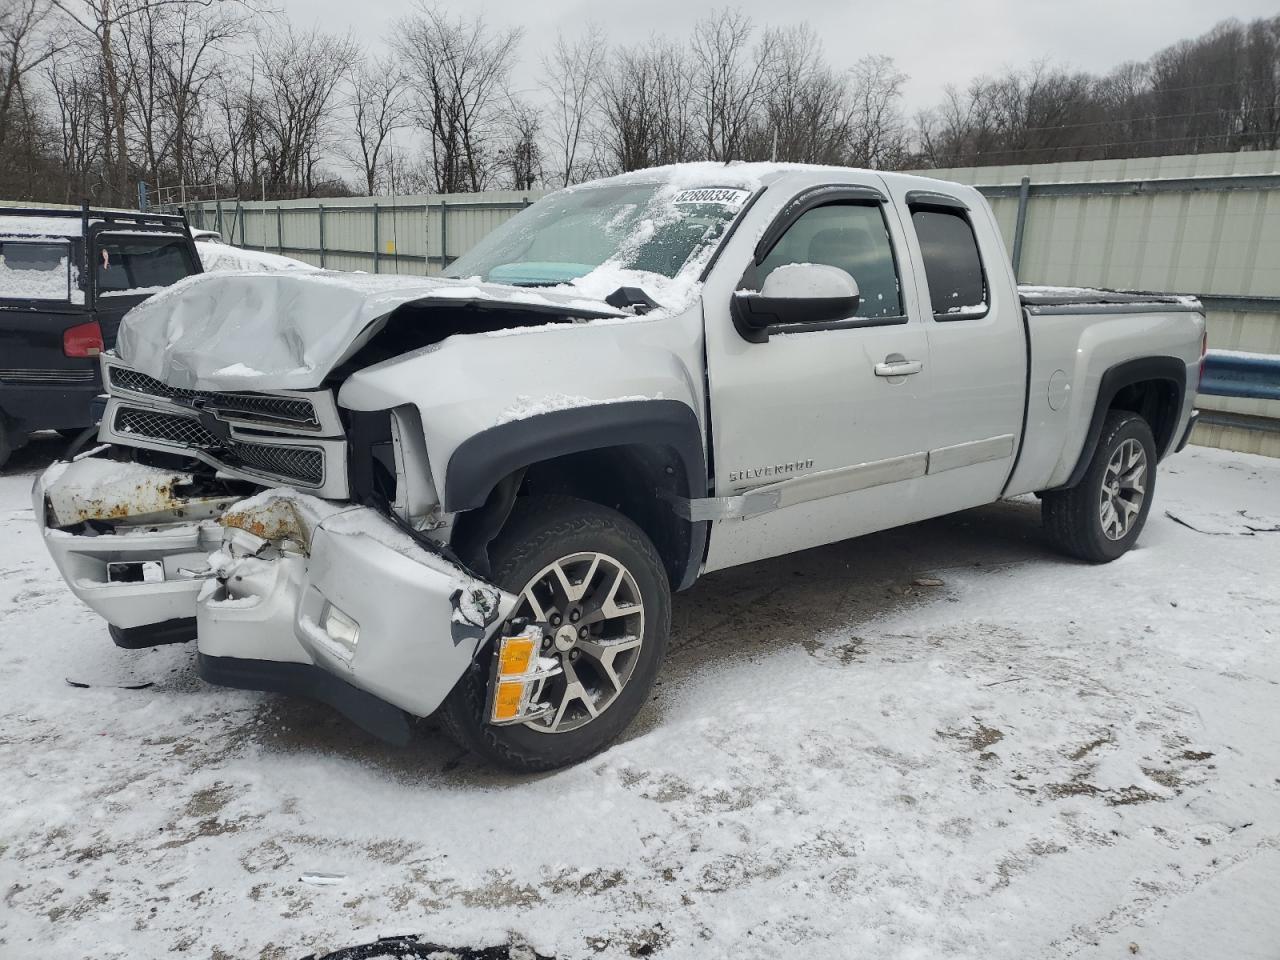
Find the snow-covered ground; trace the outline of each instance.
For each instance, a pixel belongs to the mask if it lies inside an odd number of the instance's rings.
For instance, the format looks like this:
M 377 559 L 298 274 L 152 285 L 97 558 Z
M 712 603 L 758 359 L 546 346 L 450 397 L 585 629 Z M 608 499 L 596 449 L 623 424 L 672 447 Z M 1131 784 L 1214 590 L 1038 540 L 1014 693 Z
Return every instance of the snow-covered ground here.
M 658 695 L 623 743 L 575 769 L 528 779 L 491 772 L 459 753 L 427 724 L 408 749 L 382 746 L 319 705 L 202 685 L 187 646 L 129 653 L 112 647 L 102 623 L 69 596 L 38 543 L 27 500 L 32 471 L 52 445 L 36 443 L 0 484 L 0 957 L 300 957 L 392 934 L 419 933 L 436 942 L 479 945 L 519 941 L 558 957 L 1051 958 L 1277 958 L 1280 954 L 1280 530 L 1280 461 L 1194 448 L 1167 464 L 1141 548 L 1106 568 L 1063 561 L 1041 543 L 1034 501 L 1007 503 L 710 577 L 676 601 L 672 658 Z M 153 681 L 149 689 L 74 688 L 65 681 Z M 341 875 L 326 886 L 300 879 L 310 872 Z

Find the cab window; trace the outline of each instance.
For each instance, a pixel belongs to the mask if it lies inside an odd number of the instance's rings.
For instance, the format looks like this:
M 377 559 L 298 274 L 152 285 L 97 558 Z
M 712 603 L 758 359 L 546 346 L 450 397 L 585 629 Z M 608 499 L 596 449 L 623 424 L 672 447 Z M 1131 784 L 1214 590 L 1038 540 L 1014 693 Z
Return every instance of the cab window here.
M 987 286 L 975 235 L 967 216 L 963 211 L 949 208 L 914 207 L 910 213 L 920 246 L 935 319 L 941 321 L 972 319 L 985 315 L 988 310 Z
M 816 207 L 802 214 L 779 239 L 760 265 L 758 275 L 762 282 L 773 269 L 786 264 L 813 263 L 837 267 L 852 275 L 858 286 L 861 300 L 855 316 L 871 318 L 897 317 L 903 314 L 898 273 L 888 229 L 881 206 L 875 203 L 840 203 Z
M 100 235 L 95 248 L 94 268 L 96 288 L 99 295 L 138 295 L 148 292 L 155 292 L 197 272 L 189 246 L 184 237 L 174 236 L 126 236 Z

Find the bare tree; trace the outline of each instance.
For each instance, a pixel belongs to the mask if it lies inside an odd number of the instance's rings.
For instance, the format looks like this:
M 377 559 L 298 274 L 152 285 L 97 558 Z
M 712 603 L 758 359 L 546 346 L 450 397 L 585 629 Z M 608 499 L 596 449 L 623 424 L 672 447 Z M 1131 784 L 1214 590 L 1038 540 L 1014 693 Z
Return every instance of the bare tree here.
M 696 158 L 698 137 L 693 93 L 694 69 L 684 48 L 659 38 L 653 38 L 643 47 L 636 49 L 620 48 L 613 53 L 602 87 L 601 111 L 603 119 L 601 137 L 609 171 L 627 171 L 655 165 L 682 162 Z
M 217 5 L 242 6 L 248 0 L 49 0 L 52 6 L 62 13 L 70 26 L 93 44 L 102 76 L 101 89 L 105 116 L 104 157 L 108 181 L 117 199 L 122 200 L 130 196 L 128 134 L 129 91 L 127 59 L 122 52 L 122 33 L 133 26 L 139 18 L 150 17 L 160 8 L 200 7 L 207 8 Z
M 40 29 L 50 10 L 49 0 L 6 0 L 5 6 L 0 9 L 0 145 L 6 142 L 9 130 L 9 120 L 17 101 L 22 98 L 25 78 L 55 56 L 67 44 L 57 42 Z
M 501 136 L 502 110 L 509 100 L 507 80 L 521 33 L 517 28 L 492 32 L 480 15 L 470 20 L 450 18 L 442 9 L 422 1 L 416 13 L 398 23 L 394 47 L 408 69 L 415 96 L 417 122 L 428 136 L 436 190 L 441 192 L 478 191 L 488 185 L 493 169 L 495 141 Z
M 356 143 L 345 151 L 350 158 L 359 164 L 363 173 L 367 195 L 374 195 L 380 183 L 381 175 L 380 161 L 392 133 L 406 123 L 408 110 L 406 80 L 395 59 L 361 60 L 353 69 L 350 106 Z
M 699 129 L 705 158 L 715 160 L 741 159 L 750 130 L 758 118 L 767 95 L 768 83 L 777 61 L 776 35 L 768 32 L 754 48 L 751 43 L 755 30 L 751 20 L 740 11 L 726 8 L 695 24 L 691 50 L 694 66 L 694 94 L 697 100 Z
M 515 190 L 530 190 L 543 180 L 542 151 L 539 142 L 541 138 L 541 111 L 528 103 L 512 99 L 507 112 L 507 132 L 506 141 L 499 151 L 498 162 Z
M 169 16 L 165 56 L 160 66 L 171 136 L 171 159 L 175 180 L 180 183 L 197 183 L 201 177 L 191 164 L 203 126 L 211 89 L 225 70 L 222 59 L 230 50 L 231 44 L 247 35 L 248 23 L 245 8 L 223 7 L 206 16 L 190 6 L 181 6 Z
M 896 69 L 892 58 L 885 56 L 869 56 L 860 59 L 851 70 L 852 102 L 850 129 L 849 161 L 855 165 L 872 168 L 894 167 L 902 161 L 907 151 L 906 125 L 900 107 L 902 88 L 908 77 Z
M 358 58 L 358 48 L 350 38 L 330 36 L 314 29 L 302 33 L 290 27 L 259 39 L 256 58 L 263 92 L 244 103 L 255 126 L 251 130 L 265 167 L 263 188 L 279 196 L 313 196 L 321 181 L 315 176 L 325 150 L 330 147 L 336 115 L 338 88 Z
M 549 137 L 557 164 L 556 179 L 563 186 L 585 179 L 595 170 L 593 133 L 601 98 L 600 83 L 607 53 L 603 32 L 598 25 L 589 24 L 583 35 L 571 43 L 559 34 L 549 56 L 542 60 L 543 75 L 541 85 L 549 99 L 548 119 Z
M 90 196 L 92 172 L 101 158 L 100 151 L 103 132 L 97 107 L 101 100 L 99 76 L 78 57 L 68 57 L 66 63 L 56 58 L 48 64 L 47 73 L 58 114 L 60 165 L 62 170 L 63 192 L 55 198 L 64 202 Z
M 808 23 L 797 27 L 775 32 L 772 42 L 776 54 L 765 100 L 765 120 L 753 130 L 748 153 L 749 158 L 832 164 L 845 162 L 851 134 L 851 109 L 847 76 L 836 72 L 825 60 L 820 39 Z

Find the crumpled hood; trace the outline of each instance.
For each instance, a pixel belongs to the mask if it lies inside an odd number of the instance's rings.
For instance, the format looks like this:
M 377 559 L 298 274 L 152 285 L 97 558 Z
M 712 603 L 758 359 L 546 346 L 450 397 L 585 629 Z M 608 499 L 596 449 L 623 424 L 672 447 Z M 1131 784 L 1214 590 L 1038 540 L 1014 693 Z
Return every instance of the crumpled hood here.
M 321 272 L 304 274 L 216 273 L 193 276 L 156 295 L 127 313 L 119 328 L 116 351 L 126 364 L 171 386 L 184 389 L 217 390 L 307 389 L 319 385 L 327 374 L 369 338 L 371 325 L 405 303 L 433 300 L 523 308 L 533 312 L 585 318 L 621 317 L 627 315 L 595 299 L 538 290 L 452 279 Z

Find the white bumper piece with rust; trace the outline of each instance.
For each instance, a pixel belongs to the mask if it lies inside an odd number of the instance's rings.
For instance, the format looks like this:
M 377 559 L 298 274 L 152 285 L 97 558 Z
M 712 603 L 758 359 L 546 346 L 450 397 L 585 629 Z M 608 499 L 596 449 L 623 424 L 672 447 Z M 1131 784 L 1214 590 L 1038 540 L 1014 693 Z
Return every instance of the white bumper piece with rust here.
M 36 518 L 53 559 L 75 595 L 117 627 L 134 628 L 195 617 L 199 654 L 226 663 L 318 669 L 380 700 L 422 717 L 434 711 L 461 677 L 483 643 L 514 609 L 516 599 L 424 547 L 377 511 L 361 506 L 319 500 L 283 487 L 247 499 L 183 496 L 191 475 L 132 464 L 88 459 L 50 467 L 36 482 L 33 494 Z

